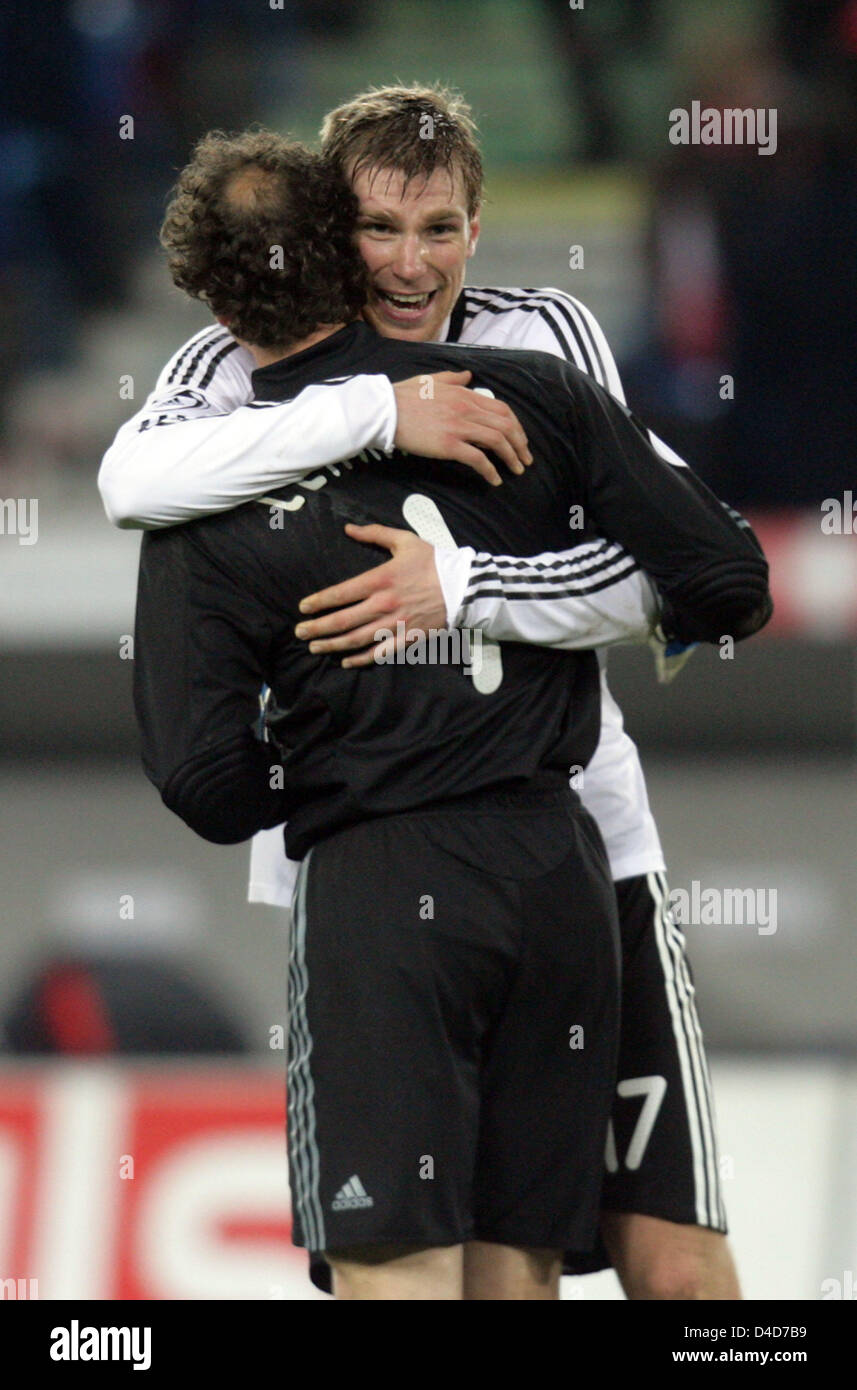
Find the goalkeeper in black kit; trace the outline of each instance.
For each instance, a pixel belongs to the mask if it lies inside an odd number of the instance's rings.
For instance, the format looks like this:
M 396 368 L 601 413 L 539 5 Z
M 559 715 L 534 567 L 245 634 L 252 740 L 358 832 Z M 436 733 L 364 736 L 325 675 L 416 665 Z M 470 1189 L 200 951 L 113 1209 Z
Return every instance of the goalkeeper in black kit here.
M 302 861 L 293 915 L 289 976 L 289 1155 L 296 1242 L 309 1250 L 315 1279 L 342 1298 L 556 1298 L 563 1252 L 590 1249 L 597 1229 L 603 1151 L 616 1076 L 618 957 L 616 903 L 599 831 L 569 785 L 569 768 L 586 766 L 599 738 L 599 677 L 594 653 L 485 642 L 462 665 L 449 659 L 346 670 L 333 656 L 315 656 L 295 634 L 301 598 L 365 567 L 365 549 L 347 536 L 346 524 L 380 522 L 489 552 L 537 554 L 565 547 L 570 509 L 581 509 L 592 550 L 592 585 L 608 589 L 646 571 L 665 635 L 686 642 L 748 637 L 771 614 L 766 562 L 755 539 L 688 470 L 665 463 L 625 408 L 568 363 L 543 354 L 392 340 L 356 321 L 365 299 L 364 271 L 353 241 L 355 199 L 339 174 L 299 146 L 265 135 L 204 140 L 180 180 L 163 232 L 176 281 L 204 300 L 256 358 L 257 404 L 289 400 L 307 386 L 373 371 L 397 380 L 470 369 L 474 384 L 509 403 L 526 429 L 534 464 L 496 489 L 450 463 L 400 453 L 351 459 L 237 509 L 143 537 L 138 601 L 135 694 L 146 770 L 169 808 L 212 842 L 230 843 L 285 822 L 288 854 Z M 253 731 L 263 682 L 274 696 L 266 743 Z

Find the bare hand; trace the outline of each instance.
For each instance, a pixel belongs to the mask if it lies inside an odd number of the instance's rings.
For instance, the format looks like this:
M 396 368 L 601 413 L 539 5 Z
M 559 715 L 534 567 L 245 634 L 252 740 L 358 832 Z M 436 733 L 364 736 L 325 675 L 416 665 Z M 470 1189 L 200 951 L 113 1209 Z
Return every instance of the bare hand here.
M 401 449 L 428 457 L 457 461 L 473 469 L 493 485 L 501 484 L 500 475 L 484 450 L 489 450 L 499 457 L 514 474 L 521 474 L 533 461 L 523 429 L 510 407 L 503 402 L 477 393 L 466 386 L 473 376 L 470 371 L 446 371 L 412 378 L 394 384 L 398 416 L 394 443 Z
M 391 550 L 393 559 L 310 596 L 300 602 L 300 612 L 309 614 L 334 609 L 323 617 L 299 623 L 295 635 L 310 642 L 310 651 L 321 654 L 342 651 L 359 652 L 342 660 L 343 667 L 370 665 L 380 656 L 447 626 L 445 603 L 434 560 L 434 547 L 410 531 L 378 525 L 359 526 L 350 523 L 344 528 L 352 539 Z M 397 634 L 392 640 L 377 635 L 381 628 Z

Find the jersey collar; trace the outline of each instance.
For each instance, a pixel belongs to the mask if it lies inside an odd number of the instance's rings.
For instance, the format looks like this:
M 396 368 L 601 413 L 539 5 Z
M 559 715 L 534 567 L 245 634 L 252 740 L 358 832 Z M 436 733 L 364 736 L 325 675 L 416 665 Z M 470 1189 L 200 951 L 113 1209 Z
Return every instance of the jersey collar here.
M 299 393 L 305 385 L 354 374 L 360 359 L 376 341 L 377 335 L 363 321 L 355 321 L 302 351 L 255 370 L 251 379 L 255 398 L 264 401 L 272 387 L 278 387 L 275 399 L 283 400 Z
M 446 331 L 441 333 L 439 340 L 454 343 L 459 342 L 461 333 L 464 326 L 466 307 L 466 288 L 463 288 L 454 306 L 446 326 Z

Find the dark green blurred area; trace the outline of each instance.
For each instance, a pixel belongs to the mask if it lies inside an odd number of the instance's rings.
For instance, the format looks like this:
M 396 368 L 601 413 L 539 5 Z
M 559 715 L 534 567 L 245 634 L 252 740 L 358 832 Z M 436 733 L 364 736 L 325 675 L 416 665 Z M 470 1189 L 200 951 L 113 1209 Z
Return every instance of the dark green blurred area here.
M 335 35 L 317 35 L 307 59 L 307 98 L 303 112 L 284 102 L 295 135 L 312 139 L 326 110 L 342 101 L 344 94 L 392 82 L 441 82 L 463 90 L 476 113 L 488 169 L 505 175 L 518 170 L 543 174 L 576 160 L 591 160 L 596 140 L 593 111 L 603 111 L 611 133 L 596 158 L 633 164 L 656 157 L 662 152 L 664 105 L 681 92 L 700 65 L 730 47 L 746 53 L 769 42 L 776 9 L 765 0 L 726 0 L 715 5 L 699 0 L 593 0 L 574 9 L 562 0 L 431 0 L 378 0 L 354 7 L 365 20 L 344 46 Z M 587 98 L 597 89 L 597 105 Z

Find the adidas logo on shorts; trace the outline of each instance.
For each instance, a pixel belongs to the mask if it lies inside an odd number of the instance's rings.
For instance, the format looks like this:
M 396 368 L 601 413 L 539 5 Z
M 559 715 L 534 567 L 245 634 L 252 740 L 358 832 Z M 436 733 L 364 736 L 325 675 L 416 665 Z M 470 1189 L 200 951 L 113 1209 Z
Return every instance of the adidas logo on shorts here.
M 372 1207 L 374 1203 L 373 1198 L 367 1194 L 359 1178 L 354 1174 L 341 1188 L 334 1198 L 331 1205 L 333 1211 L 341 1211 Z

